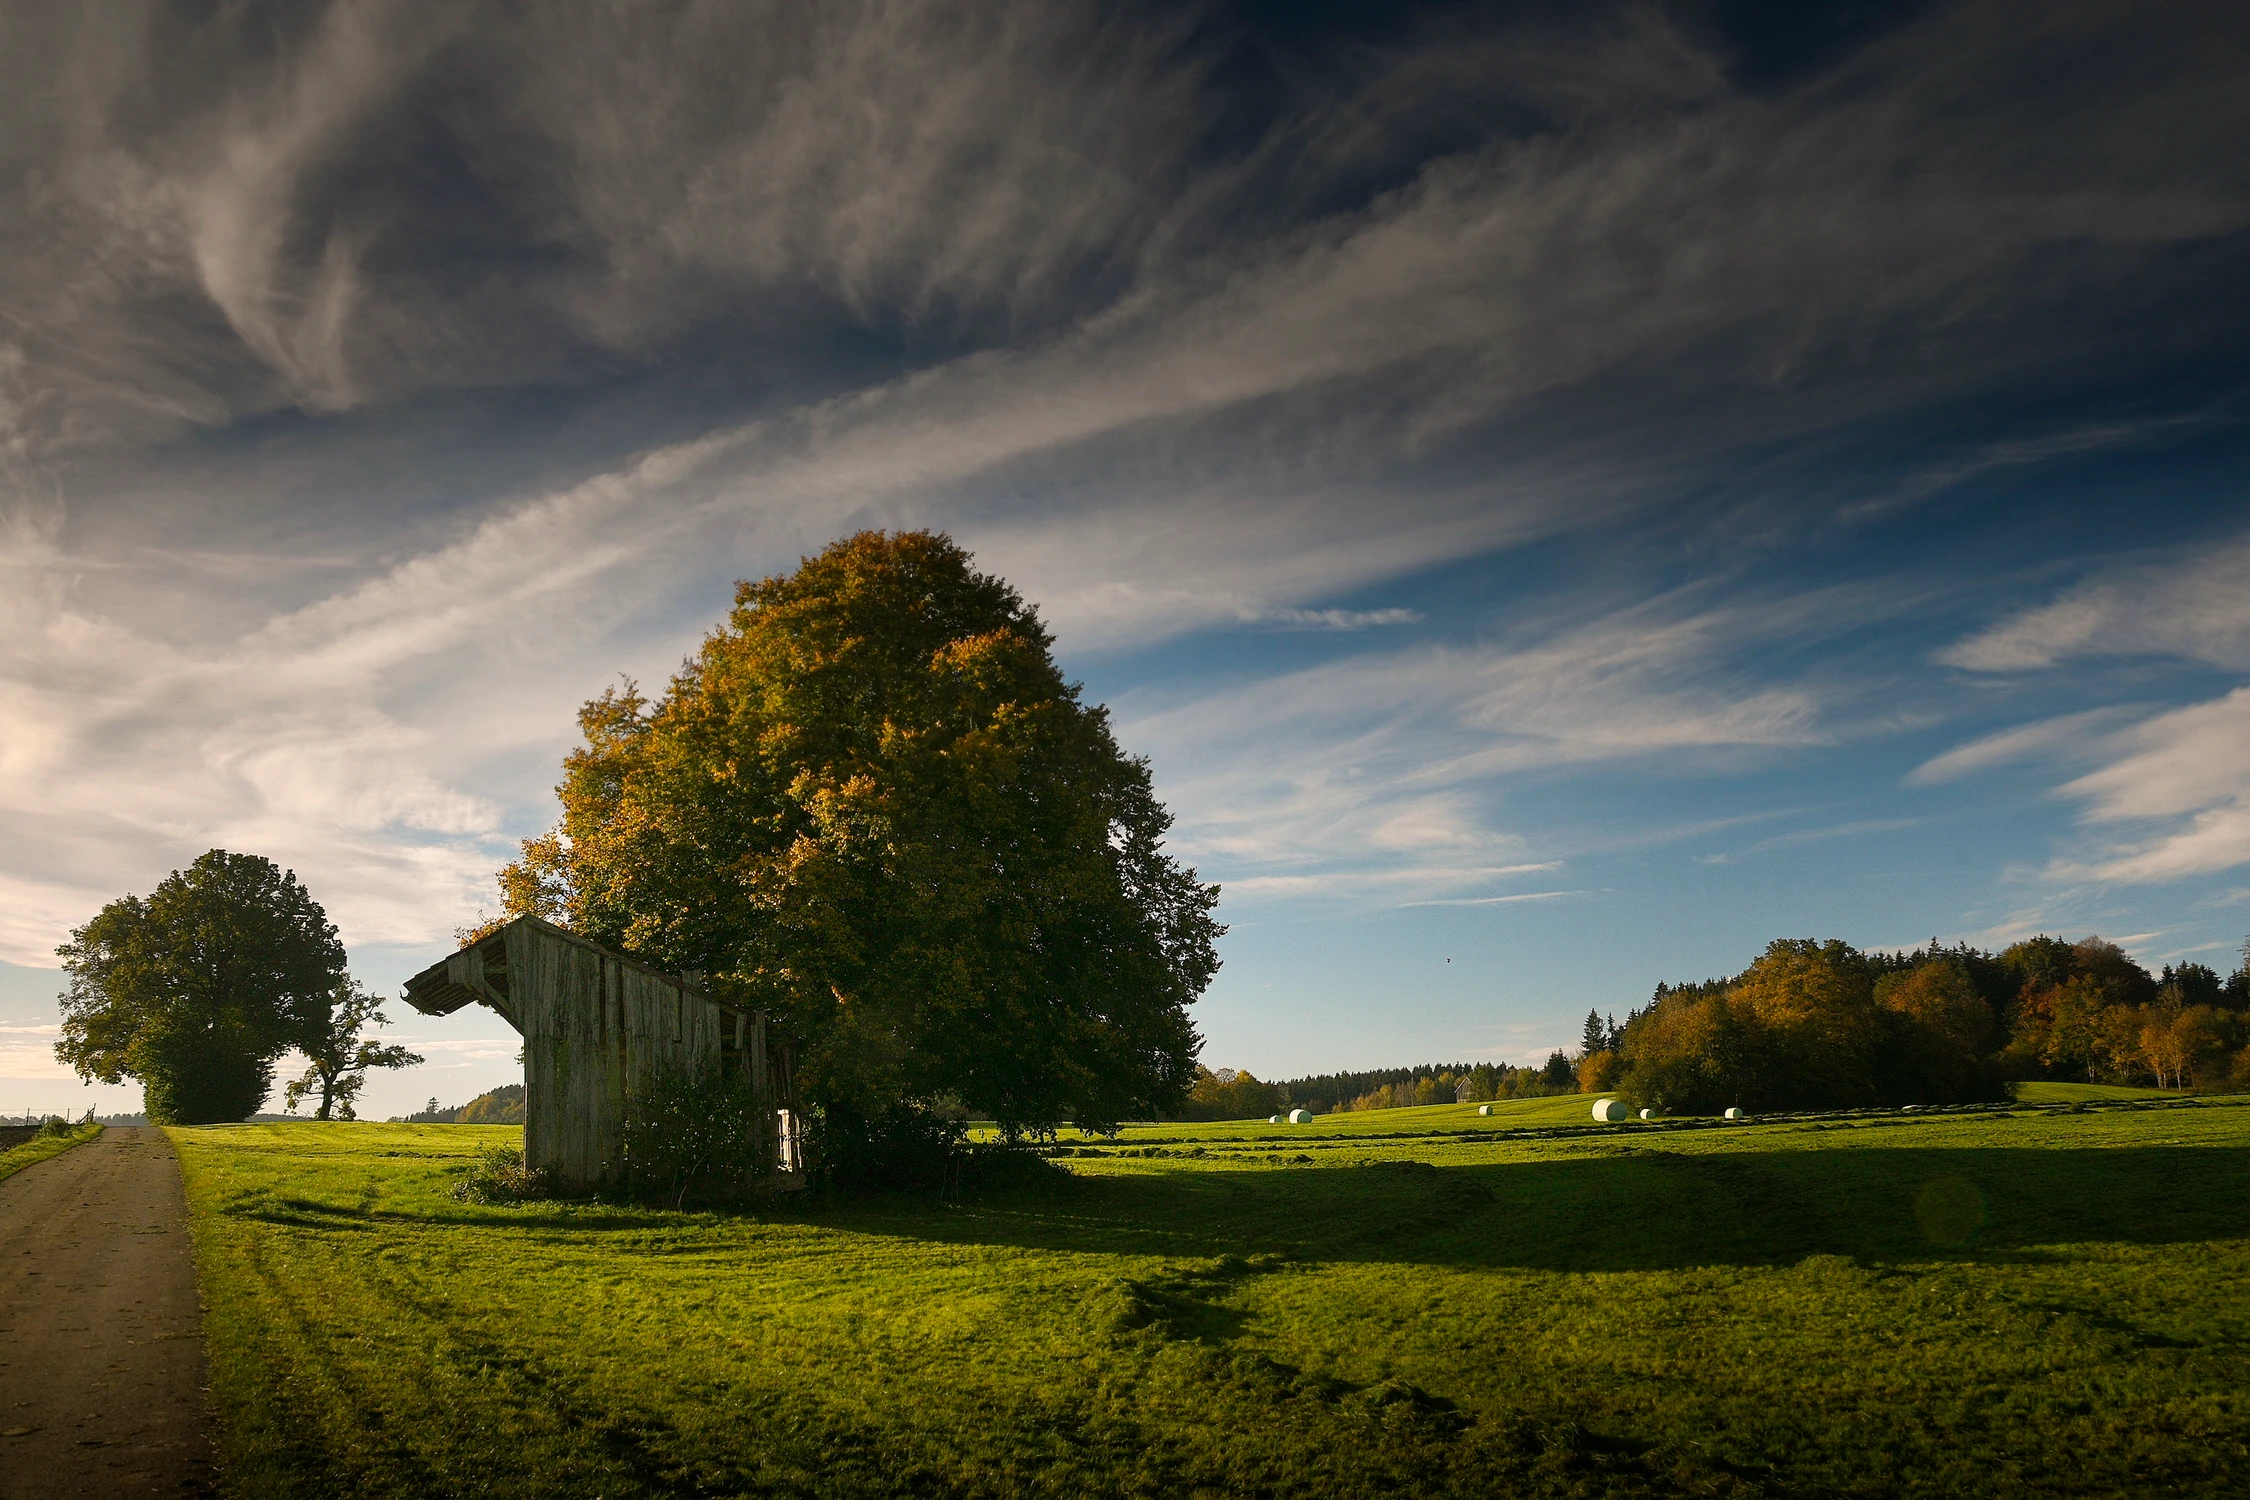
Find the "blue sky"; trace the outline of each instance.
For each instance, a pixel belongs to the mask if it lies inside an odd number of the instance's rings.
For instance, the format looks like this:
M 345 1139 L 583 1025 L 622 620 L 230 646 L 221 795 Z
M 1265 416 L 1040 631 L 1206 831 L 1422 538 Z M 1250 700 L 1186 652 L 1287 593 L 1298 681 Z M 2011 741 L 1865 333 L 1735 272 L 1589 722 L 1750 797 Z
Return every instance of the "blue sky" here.
M 2143 957 L 2232 965 L 2250 917 L 2250 160 L 2249 27 L 2227 9 L 2114 5 L 1189 7 L 1124 14 L 1082 6 L 360 5 L 11 11 L 0 196 L 0 1107 L 131 1107 L 134 1088 L 86 1089 L 52 1064 L 54 946 L 103 904 L 220 845 L 295 867 L 341 926 L 361 977 L 385 989 L 444 952 L 518 839 L 545 828 L 576 705 L 622 674 L 658 683 L 752 577 L 860 527 L 939 526 L 1040 605 L 1065 664 L 1154 766 L 1180 853 L 1225 887 L 1225 969 L 1197 1010 L 1210 1062 L 1276 1074 L 1445 1059 L 1533 1059 L 1666 980 L 1728 973 L 1783 934 L 1885 945 L 2101 932 Z M 393 1008 L 429 1065 L 370 1088 L 377 1115 L 512 1078 L 515 1039 L 481 1011 L 434 1023 Z

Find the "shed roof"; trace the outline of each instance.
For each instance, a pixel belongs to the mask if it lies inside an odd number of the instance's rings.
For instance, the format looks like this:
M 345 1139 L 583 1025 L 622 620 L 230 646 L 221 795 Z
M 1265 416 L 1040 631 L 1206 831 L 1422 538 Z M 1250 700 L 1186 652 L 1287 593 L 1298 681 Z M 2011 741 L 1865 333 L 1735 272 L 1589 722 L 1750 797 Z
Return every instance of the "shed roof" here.
M 743 1012 L 745 1008 L 720 1001 L 679 975 L 672 974 L 531 915 L 519 916 L 406 980 L 404 998 L 422 1014 L 446 1016 L 472 1003 L 486 1003 L 512 1021 L 507 982 L 507 940 L 510 934 L 532 935 L 572 944 L 658 979 L 686 995 L 728 1012 Z

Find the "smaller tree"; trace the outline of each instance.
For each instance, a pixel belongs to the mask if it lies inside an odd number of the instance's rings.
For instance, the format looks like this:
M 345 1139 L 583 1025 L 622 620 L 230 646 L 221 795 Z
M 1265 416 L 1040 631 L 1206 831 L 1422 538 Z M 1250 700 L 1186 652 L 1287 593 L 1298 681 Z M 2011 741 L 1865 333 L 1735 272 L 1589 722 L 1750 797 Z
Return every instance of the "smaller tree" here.
M 1609 1032 L 1598 1012 L 1590 1008 L 1582 1029 L 1581 1061 L 1595 1054 L 1609 1050 Z
M 356 1120 L 355 1100 L 365 1085 L 369 1069 L 419 1066 L 425 1058 L 396 1044 L 382 1044 L 361 1035 L 368 1027 L 390 1025 L 380 1008 L 381 1000 L 348 974 L 338 981 L 326 1020 L 316 1022 L 298 1042 L 309 1063 L 303 1075 L 285 1086 L 285 1108 L 293 1114 L 306 1096 L 318 1092 L 317 1120 Z

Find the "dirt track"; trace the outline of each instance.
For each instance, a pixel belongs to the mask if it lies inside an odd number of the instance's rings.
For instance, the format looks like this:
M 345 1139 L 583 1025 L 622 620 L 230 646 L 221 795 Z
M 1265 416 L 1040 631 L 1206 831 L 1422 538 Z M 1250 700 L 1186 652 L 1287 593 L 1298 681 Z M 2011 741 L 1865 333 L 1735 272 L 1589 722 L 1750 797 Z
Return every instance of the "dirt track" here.
M 98 1139 L 0 1181 L 0 1497 L 198 1494 L 212 1489 L 200 1315 L 177 1161 L 160 1129 L 111 1128 Z

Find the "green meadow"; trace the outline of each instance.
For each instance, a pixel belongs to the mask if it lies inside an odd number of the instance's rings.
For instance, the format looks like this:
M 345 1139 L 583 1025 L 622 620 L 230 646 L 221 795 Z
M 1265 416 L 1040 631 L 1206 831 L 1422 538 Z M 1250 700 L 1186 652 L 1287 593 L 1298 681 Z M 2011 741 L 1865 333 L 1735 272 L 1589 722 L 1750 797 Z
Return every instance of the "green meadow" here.
M 1136 1127 L 1110 1142 L 1067 1136 L 1051 1182 L 953 1204 L 925 1198 L 798 1200 L 754 1211 L 677 1213 L 590 1203 L 477 1208 L 450 1195 L 484 1145 L 516 1140 L 513 1127 L 296 1123 L 177 1129 L 206 1299 L 225 1478 L 242 1495 L 1919 1495 L 2243 1494 L 2250 1475 L 2250 1098 L 2161 1099 L 2045 1085 L 2005 1112 L 1593 1126 L 1583 1097 L 1328 1116 L 1311 1124 Z

